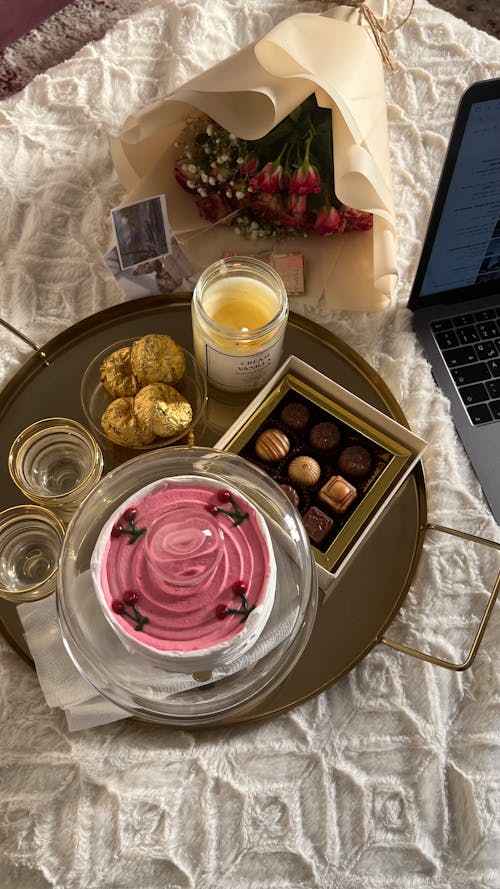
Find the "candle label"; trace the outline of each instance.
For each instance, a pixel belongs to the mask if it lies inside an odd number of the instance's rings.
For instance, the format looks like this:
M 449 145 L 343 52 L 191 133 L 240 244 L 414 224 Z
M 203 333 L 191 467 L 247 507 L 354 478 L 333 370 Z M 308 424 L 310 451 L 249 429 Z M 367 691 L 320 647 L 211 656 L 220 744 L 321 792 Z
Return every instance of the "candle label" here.
M 233 390 L 249 390 L 263 385 L 279 367 L 284 333 L 260 352 L 243 355 L 229 354 L 215 348 L 209 344 L 205 343 L 205 362 L 207 376 L 214 385 Z

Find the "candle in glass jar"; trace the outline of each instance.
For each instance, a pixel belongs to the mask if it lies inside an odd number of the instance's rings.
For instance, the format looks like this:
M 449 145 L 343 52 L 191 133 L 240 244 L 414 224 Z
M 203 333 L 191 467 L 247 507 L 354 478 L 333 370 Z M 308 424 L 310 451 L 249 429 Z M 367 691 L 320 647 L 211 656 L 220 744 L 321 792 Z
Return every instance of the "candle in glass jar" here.
M 250 391 L 259 387 L 272 375 L 279 365 L 285 328 L 288 315 L 288 302 L 285 287 L 279 275 L 269 265 L 253 258 L 234 257 L 214 263 L 201 274 L 193 295 L 192 315 L 195 355 L 205 371 L 208 379 L 217 388 L 236 391 Z
M 277 312 L 278 304 L 275 292 L 265 283 L 250 277 L 243 276 L 220 279 L 206 289 L 204 297 L 204 306 L 207 313 L 215 323 L 222 327 L 237 331 L 246 332 L 262 327 L 272 321 Z

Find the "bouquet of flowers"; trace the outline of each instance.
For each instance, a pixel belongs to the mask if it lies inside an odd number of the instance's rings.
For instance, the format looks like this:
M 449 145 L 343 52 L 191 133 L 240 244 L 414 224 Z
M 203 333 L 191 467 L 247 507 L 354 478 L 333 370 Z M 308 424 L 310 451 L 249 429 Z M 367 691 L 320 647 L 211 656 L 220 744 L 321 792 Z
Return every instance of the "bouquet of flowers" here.
M 266 135 L 254 141 L 243 140 L 228 132 L 206 115 L 189 119 L 181 139 L 175 144 L 180 150 L 175 167 L 175 176 L 179 184 L 194 196 L 201 217 L 213 223 L 224 220 L 233 225 L 236 231 L 253 240 L 266 237 L 288 237 L 292 234 L 310 234 L 330 235 L 341 232 L 372 229 L 372 214 L 345 206 L 337 199 L 334 189 L 334 177 L 331 109 L 319 108 L 313 94 Z

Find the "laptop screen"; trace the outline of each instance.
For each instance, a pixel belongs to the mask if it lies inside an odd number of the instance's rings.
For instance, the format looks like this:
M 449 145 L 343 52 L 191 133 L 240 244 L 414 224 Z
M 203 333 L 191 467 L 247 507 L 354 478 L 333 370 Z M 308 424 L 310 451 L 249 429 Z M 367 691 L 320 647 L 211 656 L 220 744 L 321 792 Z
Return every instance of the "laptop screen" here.
M 500 284 L 500 79 L 474 85 L 464 94 L 455 122 L 441 178 L 439 183 L 410 302 L 412 309 L 419 304 L 479 297 L 495 291 Z

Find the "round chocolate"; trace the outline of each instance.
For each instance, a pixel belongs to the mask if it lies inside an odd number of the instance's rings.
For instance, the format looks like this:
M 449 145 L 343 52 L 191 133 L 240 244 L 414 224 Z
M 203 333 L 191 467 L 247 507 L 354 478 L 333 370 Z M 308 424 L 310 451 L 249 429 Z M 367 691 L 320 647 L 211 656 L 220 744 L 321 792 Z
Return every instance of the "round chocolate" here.
M 354 478 L 362 478 L 368 474 L 372 465 L 372 457 L 369 451 L 365 447 L 358 445 L 352 445 L 344 449 L 341 453 L 338 459 L 338 465 L 340 472 Z
M 299 496 L 296 490 L 291 485 L 285 484 L 280 485 L 282 491 L 283 491 L 294 506 L 298 509 L 299 503 Z
M 288 466 L 288 476 L 295 483 L 305 487 L 310 487 L 315 485 L 319 480 L 321 473 L 321 469 L 317 461 L 308 456 L 300 456 L 293 459 Z
M 326 452 L 332 450 L 337 447 L 341 436 L 339 428 L 334 423 L 327 421 L 316 423 L 312 428 L 309 437 L 309 441 L 312 447 L 318 450 Z
M 138 382 L 132 371 L 129 346 L 116 350 L 104 359 L 100 366 L 100 376 L 101 382 L 106 392 L 114 398 L 133 396 L 137 393 L 139 386 Z
M 192 407 L 185 397 L 169 384 L 157 383 L 144 386 L 135 398 L 134 411 L 144 428 L 151 428 L 154 434 L 160 437 L 167 438 L 178 435 L 187 430 L 192 421 Z
M 151 443 L 154 439 L 155 435 L 150 425 L 144 425 L 134 410 L 135 399 L 131 396 L 116 398 L 104 411 L 101 420 L 101 426 L 108 437 L 116 443 L 131 447 L 140 447 Z
M 142 386 L 159 382 L 174 385 L 181 380 L 185 372 L 186 362 L 184 353 L 181 347 L 168 334 L 148 334 L 133 343 L 130 353 L 130 361 L 133 373 Z
M 267 463 L 275 463 L 284 458 L 290 449 L 290 443 L 288 437 L 278 429 L 270 428 L 260 433 L 255 443 L 255 452 L 259 459 Z
M 298 402 L 291 402 L 284 406 L 280 414 L 280 419 L 285 426 L 291 431 L 298 433 L 304 431 L 309 421 L 309 411 L 306 406 Z

